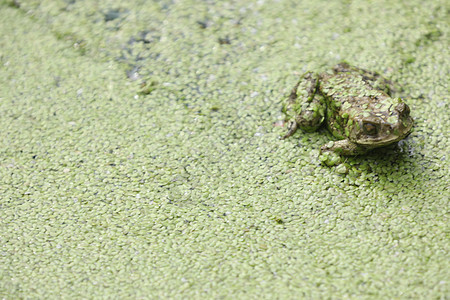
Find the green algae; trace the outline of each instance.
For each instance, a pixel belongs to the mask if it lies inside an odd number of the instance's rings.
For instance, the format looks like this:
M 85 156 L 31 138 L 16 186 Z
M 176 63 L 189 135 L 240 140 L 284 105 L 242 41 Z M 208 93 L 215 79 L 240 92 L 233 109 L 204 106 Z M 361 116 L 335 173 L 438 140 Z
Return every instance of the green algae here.
M 349 1 L 303 2 L 276 1 L 199 3 L 192 1 L 127 2 L 105 1 L 98 5 L 84 1 L 1 1 L 0 73 L 2 78 L 0 102 L 1 149 L 0 170 L 1 218 L 0 295 L 4 298 L 268 298 L 444 298 L 449 295 L 448 236 L 448 125 L 448 54 L 442 52 L 448 32 L 444 1 L 421 3 Z M 325 71 L 342 59 L 366 69 L 380 72 L 405 88 L 402 92 L 416 121 L 414 133 L 399 145 L 345 161 L 345 172 L 320 165 L 317 149 L 330 138 L 325 132 L 296 134 L 291 140 L 278 140 L 285 130 L 276 125 L 282 117 L 280 101 L 306 70 Z

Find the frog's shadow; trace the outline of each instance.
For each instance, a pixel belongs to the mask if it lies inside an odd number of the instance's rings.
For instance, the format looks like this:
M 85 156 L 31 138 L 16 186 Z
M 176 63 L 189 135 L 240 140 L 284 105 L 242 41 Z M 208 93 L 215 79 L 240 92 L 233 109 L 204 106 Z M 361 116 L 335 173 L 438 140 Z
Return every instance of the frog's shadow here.
M 355 167 L 357 167 L 367 163 L 370 168 L 369 172 L 375 174 L 380 175 L 395 172 L 405 168 L 409 171 L 416 168 L 415 164 L 411 162 L 412 152 L 408 147 L 404 141 L 402 141 L 383 147 L 374 149 L 364 154 L 356 156 L 348 157 L 345 160 Z M 388 172 L 385 170 L 390 170 L 394 172 Z

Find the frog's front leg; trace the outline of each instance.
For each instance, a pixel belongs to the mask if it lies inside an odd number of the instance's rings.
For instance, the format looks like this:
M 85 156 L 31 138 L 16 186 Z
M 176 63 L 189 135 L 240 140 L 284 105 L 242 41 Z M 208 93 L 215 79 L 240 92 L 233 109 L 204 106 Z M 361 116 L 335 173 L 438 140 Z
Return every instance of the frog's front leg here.
M 294 134 L 298 127 L 308 132 L 317 130 L 324 120 L 325 116 L 325 111 L 326 105 L 323 96 L 318 92 L 319 82 L 319 75 L 309 72 L 304 74 L 298 83 L 294 87 L 286 103 L 284 104 L 283 111 L 286 115 L 286 120 L 288 131 L 283 138 L 284 139 Z
M 342 161 L 342 156 L 347 156 L 361 154 L 365 152 L 361 147 L 347 139 L 343 140 L 335 141 L 331 141 L 321 147 L 321 153 L 319 157 L 323 164 L 330 166 L 339 165 Z
M 321 147 L 321 152 L 324 153 L 329 152 L 333 152 L 339 155 L 349 156 L 353 155 L 357 155 L 364 154 L 368 150 L 352 142 L 348 139 L 343 139 L 345 140 L 331 141 Z

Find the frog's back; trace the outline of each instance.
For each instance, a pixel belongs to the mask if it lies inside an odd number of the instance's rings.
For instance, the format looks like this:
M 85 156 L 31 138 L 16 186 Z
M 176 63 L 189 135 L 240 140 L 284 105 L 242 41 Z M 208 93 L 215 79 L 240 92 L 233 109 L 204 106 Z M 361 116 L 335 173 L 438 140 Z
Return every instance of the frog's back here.
M 385 101 L 390 101 L 391 99 L 386 93 L 380 90 L 373 88 L 371 84 L 365 81 L 361 75 L 353 73 L 341 73 L 337 74 L 326 74 L 322 76 L 321 85 L 320 89 L 322 93 L 326 98 L 329 104 L 338 106 L 345 107 L 345 110 L 354 110 L 358 112 L 365 110 L 373 112 L 377 111 L 381 108 L 379 104 Z

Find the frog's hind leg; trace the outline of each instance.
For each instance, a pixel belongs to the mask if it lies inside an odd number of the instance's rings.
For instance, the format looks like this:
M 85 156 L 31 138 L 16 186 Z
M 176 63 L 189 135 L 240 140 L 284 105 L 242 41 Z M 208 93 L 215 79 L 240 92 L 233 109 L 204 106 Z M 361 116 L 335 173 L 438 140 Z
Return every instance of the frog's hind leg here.
M 350 72 L 357 73 L 361 75 L 363 80 L 369 84 L 375 89 L 381 90 L 390 96 L 398 91 L 398 87 L 395 86 L 393 82 L 385 78 L 381 75 L 379 73 L 352 66 L 345 62 L 342 62 L 333 67 L 334 74 L 345 72 Z
M 325 101 L 323 96 L 319 94 L 315 94 L 311 100 L 303 104 L 300 111 L 296 118 L 296 120 L 298 127 L 307 132 L 312 132 L 317 130 L 321 125 L 325 119 L 326 110 L 326 106 Z
M 288 99 L 290 105 L 295 105 L 298 101 L 299 96 L 306 98 L 304 99 L 299 99 L 302 101 L 306 101 L 310 102 L 314 96 L 317 90 L 319 83 L 319 76 L 311 72 L 306 72 L 302 77 L 297 83 L 291 91 L 290 95 Z M 299 95 L 300 93 L 303 95 Z
M 297 83 L 291 91 L 291 92 L 286 102 L 283 107 L 282 111 L 286 114 L 286 122 L 288 130 L 288 132 L 281 139 L 285 139 L 293 135 L 296 131 L 298 127 L 297 124 L 295 114 L 295 106 L 297 98 L 297 90 L 299 86 L 302 81 L 302 78 L 301 80 L 297 82 Z
M 306 131 L 315 131 L 320 126 L 324 119 L 326 106 L 322 96 L 318 94 L 319 80 L 319 75 L 310 72 L 306 72 L 292 90 L 290 95 L 285 104 L 283 110 L 287 117 L 288 131 L 286 135 L 282 138 L 284 139 L 294 134 L 297 129 L 300 128 Z

